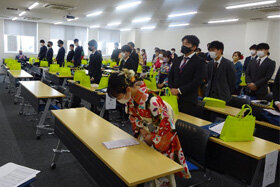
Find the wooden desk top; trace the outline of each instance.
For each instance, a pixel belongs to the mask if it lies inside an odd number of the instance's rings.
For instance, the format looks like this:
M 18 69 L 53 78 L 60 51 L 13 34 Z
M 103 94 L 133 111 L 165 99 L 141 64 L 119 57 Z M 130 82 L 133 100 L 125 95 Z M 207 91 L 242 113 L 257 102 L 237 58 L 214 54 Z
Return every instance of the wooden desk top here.
M 210 141 L 214 142 L 223 146 L 234 150 L 241 153 L 259 160 L 265 157 L 266 155 L 267 154 L 277 150 L 280 150 L 280 145 L 262 139 L 257 137 L 254 137 L 254 141 L 248 142 L 226 142 L 218 138 L 212 137 L 210 137 Z M 176 117 L 182 120 L 201 127 L 202 126 L 211 124 L 211 122 L 206 121 L 202 119 L 191 116 L 183 113 L 179 113 Z
M 132 136 L 85 108 L 77 108 L 75 109 L 71 109 L 53 110 L 52 112 L 59 121 L 63 124 L 89 149 L 121 179 L 129 186 L 133 186 L 161 177 L 176 173 L 182 170 L 182 166 L 148 146 L 142 142 L 138 145 L 115 149 L 109 150 L 101 143 L 109 141 L 128 138 L 132 138 Z
M 211 122 L 198 118 L 195 117 L 187 114 L 182 113 L 178 113 L 180 114 L 175 115 L 175 122 L 179 119 L 187 122 L 198 126 L 200 127 L 211 124 L 213 122 Z
M 35 97 L 39 99 L 46 98 L 56 98 L 65 97 L 65 95 L 52 88 L 45 84 L 40 81 L 19 81 L 22 86 L 23 86 L 32 93 Z
M 15 78 L 20 78 L 18 79 L 23 78 L 32 78 L 34 77 L 30 74 L 23 70 L 8 70 L 9 73 Z
M 225 115 L 235 116 L 239 113 L 240 109 L 229 106 L 227 106 L 224 108 L 216 107 L 204 106 L 205 109 L 215 112 Z M 256 124 L 264 126 L 278 130 L 280 130 L 280 127 L 269 123 L 268 122 L 260 121 L 256 120 Z
M 47 72 L 49 73 L 56 76 L 56 77 L 61 78 L 73 78 L 73 75 L 68 76 L 64 76 L 58 75 L 54 72 Z
M 118 71 L 110 69 L 106 69 L 102 71 L 109 73 L 114 73 L 118 72 Z
M 99 88 L 97 87 L 93 87 L 91 84 L 91 88 L 87 87 L 84 86 L 77 83 L 73 80 L 67 80 L 67 82 L 74 84 L 80 87 L 90 91 L 93 92 L 95 92 L 99 95 L 106 95 L 106 93 L 99 92 L 95 91 Z

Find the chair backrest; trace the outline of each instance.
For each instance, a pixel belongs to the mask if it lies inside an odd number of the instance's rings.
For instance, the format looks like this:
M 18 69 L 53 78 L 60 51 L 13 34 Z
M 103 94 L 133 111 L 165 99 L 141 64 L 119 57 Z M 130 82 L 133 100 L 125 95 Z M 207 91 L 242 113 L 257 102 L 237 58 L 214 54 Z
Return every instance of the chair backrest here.
M 193 161 L 194 163 L 199 165 L 205 168 L 206 160 L 206 153 L 208 140 L 210 136 L 210 131 L 207 130 L 200 127 L 181 120 L 177 120 L 176 125 L 175 123 L 177 133 L 184 153 L 187 160 Z

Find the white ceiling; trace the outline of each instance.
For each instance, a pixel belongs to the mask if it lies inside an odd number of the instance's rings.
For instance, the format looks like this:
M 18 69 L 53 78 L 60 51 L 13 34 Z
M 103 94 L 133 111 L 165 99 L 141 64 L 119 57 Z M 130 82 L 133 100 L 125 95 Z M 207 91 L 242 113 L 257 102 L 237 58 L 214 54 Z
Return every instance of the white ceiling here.
M 115 7 L 121 4 L 134 1 L 132 0 L 39 0 L 39 5 L 25 14 L 22 18 L 17 15 L 35 2 L 37 0 L 0 0 L 0 17 L 4 17 L 10 19 L 14 17 L 19 17 L 18 20 L 24 19 L 24 17 L 30 17 L 41 18 L 40 22 L 53 23 L 61 21 L 65 24 L 70 25 L 84 26 L 99 25 L 104 28 L 120 29 L 123 28 L 139 28 L 148 25 L 155 25 L 159 28 L 166 28 L 171 23 L 190 23 L 189 27 L 202 25 L 206 23 L 210 20 L 214 20 L 235 18 L 239 18 L 240 22 L 246 22 L 256 18 L 266 19 L 267 15 L 275 14 L 279 14 L 279 2 L 269 6 L 275 9 L 278 5 L 278 10 L 272 10 L 265 11 L 250 8 L 242 9 L 226 10 L 225 7 L 230 5 L 234 5 L 242 3 L 261 1 L 262 0 L 190 0 L 142 0 L 141 4 L 133 8 L 121 10 L 116 10 Z M 75 7 L 70 12 L 62 10 L 49 9 L 43 6 L 48 3 L 58 4 Z M 197 14 L 183 17 L 172 18 L 168 18 L 169 13 L 174 13 L 187 12 L 190 11 L 197 11 Z M 152 19 L 146 23 L 131 23 L 134 18 L 152 17 Z M 69 13 L 74 16 L 78 17 L 79 19 L 68 23 L 63 17 Z M 96 17 L 87 17 L 85 15 L 100 10 L 104 13 Z M 107 27 L 106 25 L 111 22 L 122 22 L 121 25 L 114 27 Z M 19 11 L 7 10 L 8 7 L 17 9 Z

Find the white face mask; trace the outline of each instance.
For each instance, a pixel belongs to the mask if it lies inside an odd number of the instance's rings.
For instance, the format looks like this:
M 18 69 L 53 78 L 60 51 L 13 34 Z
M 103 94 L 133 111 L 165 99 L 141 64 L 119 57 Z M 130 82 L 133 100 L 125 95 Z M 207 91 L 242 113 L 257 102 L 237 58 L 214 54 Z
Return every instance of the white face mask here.
M 209 52 L 210 57 L 213 59 L 215 59 L 217 57 L 216 52 L 212 51 L 213 52 Z
M 252 56 L 256 54 L 256 50 L 250 50 L 250 53 Z
M 174 52 L 176 51 L 171 51 L 172 54 L 176 53 Z
M 261 58 L 265 56 L 264 52 L 262 51 L 257 51 L 257 56 Z
M 121 54 L 124 59 L 126 56 L 124 52 L 121 53 Z
M 122 104 L 126 104 L 130 101 L 131 97 L 131 92 L 129 92 L 129 96 L 126 100 L 125 95 L 122 99 L 118 100 L 118 102 Z
M 159 54 L 158 58 L 159 56 L 159 58 L 163 58 L 163 54 Z

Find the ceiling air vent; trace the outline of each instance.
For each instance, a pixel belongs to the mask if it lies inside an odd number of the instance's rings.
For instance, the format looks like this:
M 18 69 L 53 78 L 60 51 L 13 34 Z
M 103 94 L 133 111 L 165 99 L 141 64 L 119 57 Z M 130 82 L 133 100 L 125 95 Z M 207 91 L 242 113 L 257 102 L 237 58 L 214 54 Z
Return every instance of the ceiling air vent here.
M 259 11 L 264 13 L 279 12 L 280 10 L 280 5 L 278 2 L 277 4 L 271 5 L 270 6 L 256 7 L 250 8 L 250 10 Z
M 259 21 L 263 20 L 263 18 L 250 18 L 251 21 Z
M 18 8 L 14 8 L 8 7 L 5 9 L 13 11 L 18 11 Z
M 42 20 L 42 18 L 34 17 L 25 17 L 23 18 L 24 20 L 37 21 Z
M 47 8 L 59 10 L 70 10 L 74 8 L 75 7 L 65 5 L 53 4 L 47 4 L 43 6 L 46 8 Z

